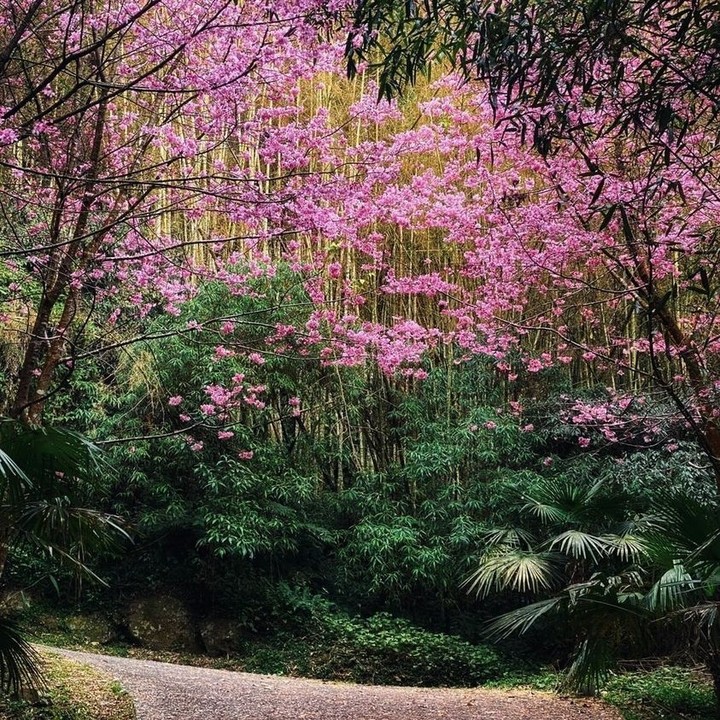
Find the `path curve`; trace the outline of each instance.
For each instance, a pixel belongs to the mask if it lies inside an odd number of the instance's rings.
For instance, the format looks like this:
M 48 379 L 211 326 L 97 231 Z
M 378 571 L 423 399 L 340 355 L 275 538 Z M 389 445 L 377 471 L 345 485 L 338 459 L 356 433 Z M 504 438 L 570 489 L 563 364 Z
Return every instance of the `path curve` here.
M 139 720 L 618 720 L 619 714 L 611 708 L 593 700 L 562 698 L 544 693 L 474 689 L 442 689 L 359 685 L 200 668 L 152 661 L 101 655 L 51 648 L 55 652 L 102 670 L 119 680 L 134 698 Z

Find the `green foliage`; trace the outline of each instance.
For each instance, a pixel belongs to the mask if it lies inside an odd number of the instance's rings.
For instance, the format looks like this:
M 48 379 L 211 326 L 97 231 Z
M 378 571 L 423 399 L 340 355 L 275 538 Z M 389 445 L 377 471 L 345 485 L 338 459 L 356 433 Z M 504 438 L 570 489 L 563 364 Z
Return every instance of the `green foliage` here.
M 284 609 L 280 635 L 265 641 L 250 643 L 242 664 L 247 670 L 288 674 L 300 674 L 313 677 L 377 684 L 406 685 L 476 686 L 509 672 L 508 662 L 499 652 L 485 645 L 473 645 L 454 636 L 430 632 L 386 613 L 378 613 L 367 618 L 352 616 L 338 609 L 325 599 L 311 593 L 280 586 L 277 610 Z
M 718 709 L 711 682 L 694 670 L 676 667 L 665 667 L 649 672 L 639 672 L 616 675 L 609 682 L 603 696 L 605 700 L 618 707 L 622 712 L 626 720 L 653 720 L 660 717 L 693 720 L 707 720 L 717 718 Z
M 476 571 L 468 578 L 467 585 L 479 595 L 509 591 L 541 598 L 504 614 L 492 621 L 488 630 L 491 637 L 502 638 L 526 632 L 551 618 L 563 618 L 575 646 L 572 659 L 567 669 L 566 686 L 589 695 L 597 692 L 614 660 L 621 635 L 638 636 L 639 588 L 643 581 L 637 572 L 624 565 L 647 558 L 648 542 L 641 537 L 636 523 L 630 521 L 633 504 L 623 491 L 611 488 L 601 480 L 593 483 L 566 476 L 541 479 L 525 492 L 517 504 L 514 526 L 497 529 L 488 534 L 485 552 Z
M 332 641 L 327 650 L 327 657 L 319 666 L 319 676 L 378 684 L 458 686 L 476 686 L 507 671 L 507 662 L 494 650 L 486 646 L 476 646 L 452 636 L 436 634 L 418 628 L 403 620 L 381 613 L 364 620 L 337 616 L 327 623 L 326 632 Z
M 512 590 L 541 597 L 534 602 L 520 606 L 491 621 L 489 635 L 500 638 L 523 633 L 550 618 L 562 618 L 576 648 L 567 669 L 566 684 L 574 690 L 595 694 L 606 678 L 620 651 L 630 652 L 644 641 L 653 641 L 651 629 L 662 625 L 676 631 L 676 646 L 686 645 L 716 679 L 720 678 L 720 624 L 718 620 L 717 593 L 720 582 L 720 534 L 716 502 L 697 499 L 680 492 L 657 491 L 648 508 L 636 515 L 622 493 L 609 491 L 601 481 L 591 485 L 559 479 L 541 482 L 527 493 L 520 514 L 539 521 L 546 534 L 539 540 L 527 531 L 498 530 L 491 534 L 492 543 L 470 581 L 477 593 Z
M 9 693 L 16 696 L 22 687 L 28 685 L 33 687 L 42 683 L 42 677 L 38 665 L 38 655 L 31 645 L 25 640 L 18 626 L 10 619 L 3 617 L 0 621 L 0 692 Z
M 712 483 L 692 466 L 698 450 L 682 439 L 677 452 L 616 446 L 583 453 L 577 444 L 578 428 L 560 420 L 572 390 L 559 374 L 522 375 L 511 389 L 482 357 L 455 365 L 451 351 L 428 368 L 429 378 L 419 385 L 388 379 L 367 368 L 327 368 L 314 358 L 294 359 L 291 340 L 284 355 L 265 353 L 265 364 L 251 364 L 245 353 L 258 347 L 268 326 L 303 323 L 304 295 L 281 272 L 275 282 L 259 284 L 256 296 L 234 297 L 219 285 L 204 285 L 179 317 L 149 317 L 145 343 L 80 368 L 71 379 L 69 391 L 50 400 L 54 414 L 101 439 L 135 438 L 109 445 L 108 456 L 120 471 L 89 488 L 92 503 L 128 518 L 136 531 L 137 545 L 124 560 L 109 559 L 105 572 L 113 576 L 119 599 L 157 589 L 177 591 L 199 616 L 234 617 L 256 651 L 248 667 L 386 682 L 444 682 L 461 685 L 494 673 L 485 649 L 470 649 L 421 630 L 421 626 L 476 640 L 486 619 L 515 607 L 494 626 L 499 635 L 526 630 L 530 652 L 569 664 L 581 688 L 595 690 L 613 653 L 641 627 L 636 618 L 702 594 L 698 579 L 711 579 L 714 565 L 691 564 L 655 511 L 655 534 L 665 537 L 665 546 L 651 538 L 649 519 L 660 485 L 689 490 L 707 505 Z M 198 409 L 207 399 L 206 387 L 240 372 L 268 387 L 264 408 L 242 407 L 221 420 Z M 213 358 L 206 348 L 231 342 L 220 330 L 228 319 L 235 323 L 234 356 Z M 708 602 L 683 606 L 684 613 L 694 609 L 698 627 L 714 627 L 713 604 Z M 697 550 L 709 537 L 698 516 L 691 523 L 706 539 L 693 539 Z M 288 399 L 302 397 L 302 416 L 291 414 Z M 229 423 L 235 436 L 220 441 L 217 429 Z M 533 633 L 549 621 L 557 633 Z M 480 606 L 466 593 L 469 587 L 484 598 Z M 174 394 L 184 398 L 179 408 L 167 402 Z M 25 555 L 20 571 L 38 562 Z M 506 411 L 509 391 L 520 393 Z M 570 643 L 577 649 L 573 662 L 567 658 Z M 190 442 L 203 444 L 202 452 L 191 451 Z M 389 620 L 386 611 L 407 620 Z
M 242 662 L 245 669 L 260 672 L 303 675 L 320 678 L 379 684 L 469 686 L 481 684 L 509 672 L 509 662 L 496 650 L 486 645 L 475 645 L 450 635 L 430 632 L 386 613 L 378 613 L 366 618 L 351 615 L 339 609 L 325 598 L 304 589 L 293 588 L 281 583 L 277 588 L 274 608 L 277 618 L 274 624 L 279 633 L 268 638 L 249 640 Z
M 671 453 L 664 449 L 649 448 L 642 451 L 629 454 L 613 465 L 613 481 L 625 489 L 628 495 L 645 505 L 649 505 L 660 492 L 678 492 L 705 502 L 711 502 L 716 496 L 716 487 L 711 468 L 698 461 L 697 447 L 689 441 L 679 441 L 677 450 Z
M 0 510 L 0 575 L 4 570 L 8 553 L 12 547 L 25 546 L 51 559 L 68 563 L 78 572 L 96 577 L 87 564 L 88 554 L 93 550 L 106 550 L 126 535 L 115 516 L 80 507 L 75 503 L 77 486 L 91 480 L 99 471 L 98 450 L 83 437 L 73 432 L 56 428 L 33 428 L 16 421 L 4 418 L 0 422 L 0 496 L 2 503 Z M 24 684 L 36 685 L 40 679 L 36 654 L 13 622 L 6 618 L 0 618 L 0 690 L 16 694 Z

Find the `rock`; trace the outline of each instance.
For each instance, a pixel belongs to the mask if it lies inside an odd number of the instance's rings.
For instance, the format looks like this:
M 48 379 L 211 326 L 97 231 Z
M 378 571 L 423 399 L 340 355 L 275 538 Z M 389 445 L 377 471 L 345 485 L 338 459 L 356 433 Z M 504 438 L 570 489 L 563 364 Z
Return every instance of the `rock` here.
M 112 622 L 98 612 L 90 615 L 75 615 L 63 618 L 63 624 L 68 632 L 72 635 L 74 639 L 82 643 L 99 644 L 103 645 L 119 640 L 119 635 L 116 628 Z
M 240 652 L 242 645 L 242 633 L 236 621 L 231 619 L 223 618 L 217 619 L 206 619 L 201 623 L 199 628 L 202 641 L 206 651 L 211 657 L 227 656 L 231 654 Z
M 185 605 L 178 599 L 171 596 L 162 595 L 149 598 L 136 599 L 131 605 L 128 614 L 128 628 L 133 638 L 142 645 L 151 649 L 163 651 L 197 651 L 196 630 L 189 612 Z

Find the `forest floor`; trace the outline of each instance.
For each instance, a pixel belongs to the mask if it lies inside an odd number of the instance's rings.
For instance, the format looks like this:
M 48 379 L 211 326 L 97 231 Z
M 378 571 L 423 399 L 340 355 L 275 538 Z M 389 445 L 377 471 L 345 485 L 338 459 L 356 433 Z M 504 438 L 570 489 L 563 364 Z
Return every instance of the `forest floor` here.
M 618 720 L 619 712 L 599 701 L 582 698 L 566 698 L 550 694 L 524 690 L 442 689 L 358 685 L 218 670 L 57 649 L 60 654 L 99 669 L 118 679 L 134 698 L 138 720 L 270 720 L 515 720 Z

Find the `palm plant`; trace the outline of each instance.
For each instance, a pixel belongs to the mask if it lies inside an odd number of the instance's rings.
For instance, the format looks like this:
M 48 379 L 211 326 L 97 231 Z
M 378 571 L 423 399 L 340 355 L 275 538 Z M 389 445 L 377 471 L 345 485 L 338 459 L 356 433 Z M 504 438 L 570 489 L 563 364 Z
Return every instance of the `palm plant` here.
M 714 688 L 720 712 L 720 572 L 720 508 L 716 502 L 710 503 L 680 494 L 668 494 L 659 496 L 647 518 L 646 534 L 651 559 L 658 570 L 659 577 L 643 597 L 643 604 L 648 613 L 681 630 L 686 644 L 705 665 L 713 679 Z
M 589 483 L 567 478 L 542 480 L 524 496 L 518 508 L 519 526 L 489 531 L 478 568 L 464 583 L 481 598 L 492 592 L 515 592 L 526 598 L 545 596 L 497 618 L 489 626 L 488 635 L 498 638 L 525 633 L 538 622 L 551 616 L 563 617 L 577 647 L 566 677 L 567 684 L 578 692 L 595 693 L 620 639 L 618 627 L 626 637 L 630 620 L 639 618 L 633 607 L 636 585 L 641 582 L 641 572 L 634 567 L 648 552 L 639 524 L 628 517 L 633 502 L 625 493 L 610 488 L 602 481 Z M 639 631 L 639 624 L 634 622 L 633 632 Z
M 604 559 L 626 561 L 635 558 L 644 551 L 643 542 L 637 535 L 635 524 L 626 519 L 632 500 L 623 492 L 609 491 L 603 481 L 589 484 L 563 478 L 559 480 L 543 480 L 523 497 L 519 509 L 517 525 L 494 529 L 486 533 L 484 550 L 478 568 L 464 584 L 481 597 L 492 591 L 514 591 L 524 593 L 556 589 L 564 585 L 584 580 L 595 566 Z
M 479 568 L 465 583 L 482 597 L 493 591 L 513 590 L 528 596 L 546 595 L 494 619 L 488 626 L 488 635 L 499 638 L 522 633 L 552 616 L 562 619 L 576 645 L 566 676 L 566 685 L 575 691 L 594 694 L 620 651 L 640 642 L 653 642 L 653 629 L 662 625 L 681 629 L 684 643 L 703 661 L 713 678 L 720 708 L 720 518 L 718 506 L 678 493 L 657 493 L 649 509 L 639 515 L 628 505 L 625 495 L 606 490 L 601 483 L 545 482 L 527 496 L 520 515 L 539 518 L 546 537 L 538 542 L 527 530 L 505 528 L 491 533 Z
M 117 517 L 80 507 L 76 501 L 85 485 L 102 470 L 98 448 L 77 433 L 57 428 L 35 428 L 7 418 L 0 418 L 0 583 L 2 579 L 10 548 L 19 544 L 28 544 L 36 550 L 60 561 L 70 563 L 77 571 L 95 577 L 85 562 L 89 551 L 108 546 L 126 535 Z M 15 692 L 24 684 L 35 684 L 39 678 L 35 653 L 14 624 L 6 618 L 0 618 L 0 689 Z

